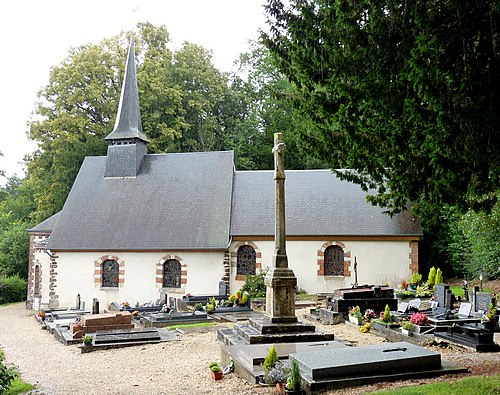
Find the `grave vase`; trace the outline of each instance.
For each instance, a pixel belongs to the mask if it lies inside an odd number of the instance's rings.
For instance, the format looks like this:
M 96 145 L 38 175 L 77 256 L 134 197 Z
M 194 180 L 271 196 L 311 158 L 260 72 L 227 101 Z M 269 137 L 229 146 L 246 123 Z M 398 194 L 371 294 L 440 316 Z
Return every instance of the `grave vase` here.
M 349 321 L 354 324 L 357 325 L 362 325 L 363 321 L 363 318 L 359 318 L 351 315 L 349 315 Z
M 285 395 L 285 384 L 283 383 L 276 383 L 276 388 L 277 394 L 281 395 Z
M 411 330 L 405 329 L 402 328 L 401 330 L 403 334 L 407 336 L 411 336 L 412 332 Z

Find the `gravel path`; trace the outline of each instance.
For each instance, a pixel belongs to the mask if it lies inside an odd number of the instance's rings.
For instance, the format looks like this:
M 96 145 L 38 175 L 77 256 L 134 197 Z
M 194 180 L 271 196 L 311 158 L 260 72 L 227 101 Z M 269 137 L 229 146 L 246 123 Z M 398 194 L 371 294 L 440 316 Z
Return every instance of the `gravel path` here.
M 17 366 L 24 380 L 36 385 L 36 393 L 49 395 L 92 394 L 274 394 L 274 389 L 247 384 L 234 374 L 227 375 L 221 381 L 215 382 L 210 379 L 207 365 L 214 360 L 220 360 L 220 346 L 216 339 L 215 329 L 221 326 L 216 326 L 208 331 L 185 333 L 180 341 L 110 350 L 105 350 L 82 354 L 77 346 L 66 346 L 56 341 L 53 335 L 42 329 L 33 316 L 33 312 L 25 309 L 23 304 L 14 304 L 0 307 L 0 347 L 4 349 L 6 361 Z M 460 350 L 436 350 L 444 353 L 443 358 L 459 362 L 468 367 L 476 374 L 500 374 L 500 355 L 488 353 L 476 353 Z M 350 341 L 354 345 L 376 344 L 385 340 L 375 335 L 361 334 L 354 326 L 342 324 L 323 328 L 335 332 L 336 337 Z M 413 384 L 408 382 L 386 383 L 328 393 L 357 394 L 366 393 L 376 389 Z M 462 376 L 448 377 L 433 380 L 454 380 Z

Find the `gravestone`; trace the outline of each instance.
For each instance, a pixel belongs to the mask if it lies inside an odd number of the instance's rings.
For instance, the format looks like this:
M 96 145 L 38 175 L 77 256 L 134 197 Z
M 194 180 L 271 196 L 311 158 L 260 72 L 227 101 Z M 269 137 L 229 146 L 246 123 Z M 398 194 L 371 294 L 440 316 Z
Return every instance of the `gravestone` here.
M 77 294 L 76 300 L 76 304 L 75 308 L 78 310 L 80 309 L 81 305 L 81 299 L 80 294 Z
M 485 292 L 477 292 L 475 295 L 475 311 L 481 311 L 485 312 L 489 310 L 490 304 L 496 305 L 495 304 L 496 302 L 493 294 Z
M 405 302 L 400 302 L 399 304 L 398 302 L 398 307 L 397 312 L 399 313 L 403 313 L 407 312 L 409 305 L 409 303 Z
M 92 313 L 93 314 L 99 314 L 99 302 L 97 298 L 93 298 Z
M 228 284 L 224 281 L 222 279 L 219 283 L 219 295 L 222 295 L 227 296 L 228 294 Z

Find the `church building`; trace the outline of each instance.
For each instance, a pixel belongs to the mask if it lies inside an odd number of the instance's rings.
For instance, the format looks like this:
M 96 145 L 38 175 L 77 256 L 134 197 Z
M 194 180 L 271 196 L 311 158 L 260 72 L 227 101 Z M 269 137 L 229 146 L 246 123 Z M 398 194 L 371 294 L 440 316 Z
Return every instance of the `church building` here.
M 222 279 L 233 293 L 241 287 L 247 274 L 255 274 L 271 266 L 274 249 L 274 186 L 273 171 L 239 171 L 235 168 L 233 151 L 154 154 L 147 154 L 148 139 L 142 130 L 133 43 L 129 50 L 119 106 L 114 129 L 106 138 L 108 145 L 107 156 L 85 158 L 62 210 L 30 230 L 30 253 L 27 306 L 36 309 L 40 307 L 63 308 L 74 306 L 77 295 L 90 306 L 94 298 L 98 298 L 102 311 L 112 302 L 136 304 L 159 299 L 161 294 L 179 298 L 186 294 L 217 294 Z M 324 293 L 355 284 L 389 284 L 395 286 L 418 270 L 418 243 L 421 233 L 418 222 L 409 211 L 390 217 L 366 201 L 366 193 L 358 185 L 338 179 L 330 170 L 286 170 L 286 243 L 289 267 L 295 272 L 299 288 L 311 293 Z

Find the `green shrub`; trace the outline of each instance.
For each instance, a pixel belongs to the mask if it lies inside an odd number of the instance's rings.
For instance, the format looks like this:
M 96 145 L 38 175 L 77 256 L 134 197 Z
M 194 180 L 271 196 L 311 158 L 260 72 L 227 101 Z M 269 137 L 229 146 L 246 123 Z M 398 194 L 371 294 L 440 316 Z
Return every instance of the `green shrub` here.
M 288 391 L 299 391 L 301 387 L 301 377 L 299 367 L 297 360 L 293 359 L 292 358 L 291 363 L 290 373 L 289 375 L 286 387 Z
M 443 278 L 441 269 L 439 267 L 436 272 L 435 284 L 439 284 L 443 282 Z
M 412 284 L 420 284 L 422 281 L 422 275 L 418 273 L 414 273 L 412 276 L 411 281 Z
M 4 360 L 3 356 L 3 352 L 0 351 L 0 394 L 3 394 L 9 387 L 11 383 L 15 378 L 17 374 L 14 368 L 6 366 Z
M 428 277 L 427 284 L 429 289 L 432 289 L 436 283 L 436 269 L 434 266 L 430 268 Z
M 4 276 L 0 277 L 0 304 L 10 303 L 22 301 L 26 300 L 27 288 L 27 284 L 25 280 L 16 275 L 12 276 Z
M 264 283 L 264 278 L 267 272 L 267 268 L 266 270 L 262 270 L 259 274 L 255 275 L 245 275 L 245 281 L 240 291 L 245 291 L 249 293 L 249 294 L 252 299 L 264 297 L 266 296 L 266 287 Z
M 263 363 L 263 370 L 267 372 L 274 368 L 276 364 L 279 360 L 276 348 L 277 347 L 273 344 L 270 348 L 266 357 Z

